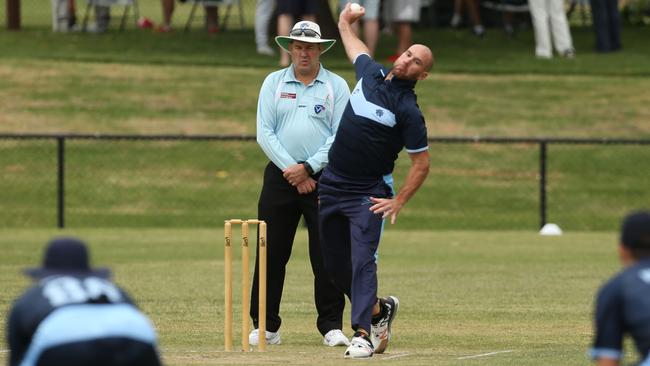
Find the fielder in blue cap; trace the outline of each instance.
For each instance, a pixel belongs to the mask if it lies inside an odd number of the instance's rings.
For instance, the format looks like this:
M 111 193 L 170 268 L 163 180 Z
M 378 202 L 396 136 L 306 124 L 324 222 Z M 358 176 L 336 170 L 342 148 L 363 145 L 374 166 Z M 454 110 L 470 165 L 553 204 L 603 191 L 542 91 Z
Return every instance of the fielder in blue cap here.
M 157 350 L 156 333 L 150 321 L 137 308 L 125 292 L 109 281 L 110 271 L 104 268 L 90 268 L 87 246 L 79 239 L 67 237 L 54 238 L 46 248 L 42 267 L 28 268 L 25 273 L 39 282 L 17 299 L 9 315 L 7 334 L 10 351 L 9 366 L 62 366 L 88 365 L 121 366 L 157 366 L 161 364 Z
M 641 358 L 639 366 L 650 366 L 650 211 L 639 211 L 630 214 L 623 220 L 620 244 L 618 248 L 619 257 L 625 268 L 605 284 L 599 291 L 596 302 L 595 317 L 595 327 L 596 333 L 591 355 L 599 366 L 619 366 L 623 353 L 623 339 L 626 334 L 631 337 Z

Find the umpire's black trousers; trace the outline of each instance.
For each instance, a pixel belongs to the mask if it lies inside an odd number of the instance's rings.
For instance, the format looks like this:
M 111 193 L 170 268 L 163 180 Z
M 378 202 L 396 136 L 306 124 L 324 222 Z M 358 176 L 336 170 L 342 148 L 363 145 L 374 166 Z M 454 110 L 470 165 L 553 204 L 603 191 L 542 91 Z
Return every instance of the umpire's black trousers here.
M 304 216 L 308 228 L 310 261 L 314 277 L 314 290 L 315 302 L 318 314 L 317 327 L 322 335 L 333 329 L 342 329 L 342 317 L 345 304 L 344 294 L 335 288 L 324 267 L 318 229 L 318 203 L 317 190 L 308 194 L 301 194 L 284 178 L 281 170 L 272 163 L 268 163 L 264 173 L 264 181 L 258 205 L 258 218 L 265 221 L 267 225 L 267 331 L 277 332 L 281 325 L 280 306 L 285 276 L 285 269 L 291 254 L 294 238 L 301 216 Z M 256 329 L 258 326 L 258 264 L 256 259 L 255 274 L 252 287 L 250 313 Z

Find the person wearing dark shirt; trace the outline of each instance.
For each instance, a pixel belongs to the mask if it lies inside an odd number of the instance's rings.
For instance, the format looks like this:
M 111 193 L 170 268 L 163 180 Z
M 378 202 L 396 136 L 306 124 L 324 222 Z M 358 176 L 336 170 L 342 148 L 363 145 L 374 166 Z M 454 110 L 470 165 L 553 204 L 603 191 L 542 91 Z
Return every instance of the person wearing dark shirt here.
M 425 180 L 429 170 L 429 162 L 426 126 L 413 89 L 417 81 L 426 78 L 433 64 L 433 54 L 427 46 L 417 44 L 410 47 L 396 60 L 390 70 L 372 60 L 366 46 L 353 32 L 351 25 L 364 15 L 364 8 L 353 12 L 349 3 L 340 14 L 338 25 L 347 56 L 354 63 L 357 83 L 344 110 L 336 136 L 328 155 L 329 161 L 319 180 L 319 216 L 321 241 L 326 268 L 334 283 L 344 291 L 351 301 L 351 323 L 355 333 L 344 355 L 347 358 L 366 358 L 385 351 L 391 336 L 391 327 L 400 303 L 395 296 L 377 299 L 377 268 L 375 260 L 384 218 L 389 218 L 393 224 L 399 212 Z M 405 146 L 412 163 L 403 186 L 395 196 L 389 183 L 397 155 Z
M 77 238 L 62 237 L 53 239 L 46 248 L 42 267 L 28 269 L 24 272 L 38 282 L 17 299 L 10 312 L 7 329 L 7 338 L 10 350 L 9 366 L 62 366 L 98 365 L 103 366 L 157 366 L 161 364 L 157 349 L 156 333 L 150 321 L 136 307 L 128 295 L 109 280 L 110 270 L 103 268 L 90 269 L 86 245 Z
M 596 52 L 603 53 L 615 52 L 620 51 L 622 47 L 621 42 L 621 17 L 619 9 L 619 0 L 589 0 L 592 16 L 592 22 L 596 40 L 595 48 Z
M 623 343 L 624 335 L 628 334 L 633 340 L 641 359 L 639 366 L 645 366 L 650 365 L 650 211 L 640 211 L 629 214 L 623 221 L 618 255 L 624 266 L 623 270 L 607 282 L 598 292 L 595 309 L 595 338 L 591 355 L 599 366 L 619 366 L 623 353 Z

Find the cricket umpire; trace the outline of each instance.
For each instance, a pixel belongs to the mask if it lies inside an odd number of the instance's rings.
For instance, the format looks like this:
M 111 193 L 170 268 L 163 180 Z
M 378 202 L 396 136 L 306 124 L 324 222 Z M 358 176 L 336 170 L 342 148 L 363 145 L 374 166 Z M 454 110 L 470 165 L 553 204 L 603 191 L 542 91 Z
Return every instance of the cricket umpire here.
M 395 296 L 377 299 L 377 268 L 375 257 L 378 247 L 384 218 L 389 217 L 393 224 L 401 209 L 416 192 L 429 174 L 429 162 L 427 133 L 424 118 L 416 102 L 414 88 L 417 81 L 426 78 L 433 64 L 433 53 L 425 45 L 413 45 L 396 60 L 390 70 L 371 59 L 367 46 L 352 32 L 351 25 L 364 15 L 364 9 L 353 11 L 348 3 L 340 15 L 338 26 L 347 56 L 354 65 L 357 83 L 343 114 L 337 135 L 329 154 L 329 162 L 319 181 L 321 240 L 326 268 L 339 287 L 351 298 L 351 323 L 355 333 L 344 355 L 347 358 L 366 358 L 385 350 L 391 335 L 391 326 L 400 303 Z M 391 177 L 397 155 L 405 147 L 412 162 L 405 183 L 394 197 L 387 179 Z
M 323 343 L 330 346 L 345 345 L 350 343 L 342 332 L 342 315 L 345 303 L 344 294 L 333 286 L 324 268 L 319 238 L 318 219 L 317 179 L 328 160 L 327 155 L 338 127 L 339 121 L 349 97 L 349 88 L 344 79 L 324 68 L 320 62 L 320 56 L 332 47 L 336 40 L 322 38 L 320 28 L 315 22 L 301 21 L 294 25 L 289 35 L 276 37 L 276 43 L 291 56 L 291 63 L 288 67 L 269 74 L 264 81 L 259 94 L 257 117 L 257 141 L 270 161 L 266 167 L 258 207 L 258 217 L 267 222 L 268 263 L 267 268 L 267 323 L 266 336 L 268 345 L 281 343 L 279 329 L 281 325 L 280 306 L 285 276 L 285 269 L 291 254 L 294 238 L 301 216 L 305 219 L 308 228 L 310 261 L 314 277 L 314 292 L 316 308 L 318 313 L 317 328 L 324 337 Z M 256 329 L 258 325 L 258 279 L 257 265 L 252 287 L 250 313 Z M 259 330 L 254 329 L 249 336 L 250 344 L 258 344 Z
M 109 280 L 110 270 L 103 268 L 90 268 L 86 245 L 77 238 L 62 237 L 53 239 L 46 248 L 42 267 L 28 269 L 24 272 L 38 282 L 17 299 L 9 315 L 7 334 L 10 351 L 9 366 L 61 366 L 101 365 L 106 366 L 156 366 L 161 364 L 157 350 L 156 333 L 150 321 L 136 307 L 128 295 Z
M 622 224 L 620 243 L 618 247 L 618 255 L 625 268 L 607 282 L 599 291 L 596 302 L 595 313 L 595 338 L 591 355 L 599 366 L 618 366 L 623 355 L 623 339 L 625 334 L 630 335 L 633 340 L 640 357 L 640 366 L 650 365 L 650 211 L 639 211 L 627 215 Z

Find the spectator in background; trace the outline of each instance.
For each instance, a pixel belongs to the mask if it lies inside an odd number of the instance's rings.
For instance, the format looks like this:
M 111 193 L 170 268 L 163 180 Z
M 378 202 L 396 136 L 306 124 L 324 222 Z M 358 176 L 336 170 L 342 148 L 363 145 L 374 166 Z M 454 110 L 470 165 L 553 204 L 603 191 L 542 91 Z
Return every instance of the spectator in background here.
M 575 57 L 575 53 L 568 23 L 565 13 L 563 0 L 529 0 L 529 6 L 533 24 L 536 43 L 535 54 L 538 58 L 549 59 L 553 56 L 551 37 L 556 50 L 561 57 L 570 58 Z
M 284 35 L 289 34 L 293 21 L 304 20 L 315 22 L 315 17 L 317 4 L 316 0 L 277 0 L 277 9 L 278 13 L 277 26 L 277 35 Z M 287 67 L 290 63 L 290 57 L 289 53 L 280 51 L 280 61 L 279 63 L 281 67 Z
M 163 13 L 163 22 L 159 26 L 155 28 L 155 31 L 159 33 L 167 33 L 172 31 L 171 23 L 175 5 L 175 0 L 161 0 Z M 219 32 L 218 17 L 218 6 L 206 6 L 204 7 L 205 11 L 205 26 L 208 33 L 215 34 Z
M 618 5 L 618 0 L 590 0 L 593 25 L 596 37 L 596 51 L 602 53 L 611 52 L 615 52 L 621 49 L 620 32 L 621 25 L 620 16 Z
M 343 10 L 348 2 L 355 2 L 364 7 L 365 13 L 362 19 L 363 21 L 363 30 L 365 42 L 368 47 L 371 57 L 374 57 L 375 52 L 379 37 L 379 32 L 380 26 L 379 22 L 380 0 L 358 0 L 354 1 L 346 0 L 339 0 L 339 11 Z M 356 35 L 360 34 L 359 25 L 356 21 L 352 26 Z
M 515 33 L 515 28 L 513 22 L 514 17 L 514 13 L 512 11 L 504 10 L 502 13 L 503 25 L 504 33 L 509 37 L 513 37 Z
M 125 292 L 109 281 L 110 271 L 104 268 L 90 269 L 87 247 L 83 242 L 75 238 L 58 238 L 51 241 L 46 249 L 42 267 L 26 269 L 25 273 L 39 282 L 24 293 L 14 304 L 8 319 L 7 335 L 10 351 L 9 366 L 24 365 L 54 366 L 69 365 L 144 366 L 160 366 L 156 343 L 156 333 L 150 322 L 137 308 Z
M 516 31 L 515 20 L 518 13 L 525 14 L 529 13 L 529 6 L 527 0 L 500 0 L 502 5 L 501 5 L 504 33 L 509 37 L 514 37 Z
M 629 334 L 633 340 L 641 359 L 639 365 L 650 365 L 650 211 L 641 211 L 627 215 L 623 222 L 618 250 L 619 259 L 623 263 L 624 269 L 610 280 L 599 290 L 596 302 L 595 313 L 595 337 L 591 355 L 599 366 L 618 366 L 623 356 L 623 340 L 625 334 Z
M 102 33 L 107 31 L 110 24 L 110 6 L 104 5 L 95 5 L 95 10 L 94 8 L 96 21 L 95 27 L 93 31 L 97 33 Z
M 420 19 L 420 9 L 421 7 L 420 0 L 386 0 L 384 4 L 384 20 L 391 23 L 397 33 L 398 41 L 396 52 L 387 59 L 392 63 L 413 44 L 412 37 L 412 23 L 417 23 Z
M 479 37 L 483 37 L 485 34 L 485 28 L 482 24 L 480 16 L 480 12 L 478 2 L 478 0 L 454 0 L 454 13 L 451 20 L 451 26 L 455 28 L 459 27 L 462 21 L 463 4 L 467 5 L 467 10 L 471 21 L 473 26 L 472 29 L 473 34 Z
M 255 37 L 257 53 L 263 55 L 271 56 L 275 53 L 268 43 L 269 38 L 268 31 L 270 20 L 273 13 L 274 4 L 274 0 L 257 0 L 256 7 L 254 28 L 255 30 Z
M 68 0 L 66 4 L 68 17 L 68 30 L 73 30 L 77 23 L 76 10 L 75 0 Z

